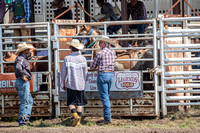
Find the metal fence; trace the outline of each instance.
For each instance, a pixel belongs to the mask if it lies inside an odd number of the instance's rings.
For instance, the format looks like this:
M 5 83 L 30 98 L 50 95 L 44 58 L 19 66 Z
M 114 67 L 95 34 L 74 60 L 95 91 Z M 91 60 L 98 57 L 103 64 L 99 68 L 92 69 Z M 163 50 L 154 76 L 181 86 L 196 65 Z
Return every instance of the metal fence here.
M 85 25 L 88 26 L 92 26 L 100 30 L 103 34 L 108 36 L 112 39 L 115 39 L 119 41 L 126 41 L 147 40 L 152 42 L 152 45 L 147 47 L 134 47 L 112 48 L 115 50 L 141 50 L 152 49 L 153 53 L 151 58 L 127 59 L 116 59 L 117 62 L 121 61 L 125 61 L 152 62 L 154 69 L 158 64 L 158 58 L 156 38 L 156 21 L 154 18 L 153 20 L 133 21 L 126 21 L 108 22 L 86 23 L 80 22 L 76 23 L 72 23 L 68 22 L 66 23 L 60 21 L 60 23 L 54 23 L 54 34 L 53 41 L 54 45 L 55 71 L 55 99 L 57 99 L 56 104 L 56 116 L 66 115 L 70 114 L 66 108 L 65 101 L 65 92 L 60 93 L 60 73 L 61 63 L 64 61 L 60 57 L 60 52 L 65 51 L 71 51 L 65 48 L 65 49 L 61 48 L 61 44 L 60 39 L 67 38 L 97 38 L 103 36 L 101 35 L 79 35 L 77 34 L 81 26 Z M 152 81 L 143 81 L 143 84 L 150 84 L 154 89 L 143 88 L 144 97 L 139 99 L 134 98 L 134 94 L 129 91 L 125 92 L 118 92 L 113 95 L 111 90 L 111 104 L 113 112 L 113 115 L 128 115 L 139 116 L 143 115 L 152 116 L 159 116 L 159 107 L 158 84 L 159 86 L 158 80 L 158 76 L 154 72 Z M 107 27 L 110 25 L 129 25 L 131 24 L 152 24 L 153 26 L 152 31 L 148 33 L 140 34 L 122 34 L 108 35 L 107 31 Z M 88 95 L 89 103 L 84 108 L 85 115 L 96 115 L 103 113 L 99 112 L 99 108 L 103 106 L 99 106 L 99 101 L 93 97 L 96 97 L 97 93 L 89 92 L 86 91 Z M 77 29 L 75 35 L 60 35 L 59 30 L 63 27 L 74 27 L 74 29 Z M 86 51 L 91 51 L 98 50 L 93 48 L 84 48 L 81 52 L 84 56 L 90 56 L 88 55 L 83 54 Z M 140 69 L 143 74 L 150 73 L 149 71 Z M 92 61 L 91 59 L 87 59 L 88 63 Z M 115 105 L 117 101 L 119 104 Z M 122 106 L 124 108 L 122 111 Z M 66 41 L 65 43 L 62 45 L 65 45 Z M 96 111 L 94 111 L 95 107 Z M 135 70 L 130 70 L 133 71 Z
M 30 64 L 33 64 L 32 75 L 32 93 L 34 101 L 33 106 L 32 116 L 53 116 L 52 99 L 52 61 L 51 44 L 50 39 L 51 35 L 50 24 L 45 22 L 43 23 L 26 23 L 4 24 L 0 24 L 0 53 L 1 77 L 5 75 L 13 75 L 14 71 L 5 71 L 5 67 L 9 66 L 13 67 L 14 61 L 5 61 L 5 57 L 8 52 L 14 54 L 17 49 L 17 45 L 21 42 L 25 42 L 28 44 L 32 44 L 37 49 L 33 52 L 34 54 L 34 59 L 29 60 Z M 13 92 L 8 91 L 9 92 L 1 93 L 0 96 L 1 98 L 0 105 L 2 109 L 1 112 L 1 117 L 12 117 L 18 115 L 18 108 L 20 103 L 18 94 Z M 15 32 L 16 30 L 20 30 L 25 29 L 33 33 L 26 36 L 16 35 Z M 13 86 L 15 90 L 15 88 L 13 81 Z M 3 88 L 8 89 L 10 88 Z M 24 27 L 21 26 L 26 26 Z M 2 85 L 1 88 L 2 90 Z
M 181 108 L 181 106 L 200 105 L 200 96 L 192 95 L 195 93 L 200 93 L 200 83 L 193 83 L 195 78 L 198 82 L 199 77 L 199 73 L 198 69 L 192 69 L 192 65 L 193 66 L 199 65 L 200 57 L 194 57 L 194 55 L 200 51 L 200 45 L 198 42 L 197 44 L 191 43 L 194 39 L 198 39 L 200 35 L 200 17 L 190 17 L 188 18 L 164 18 L 160 19 L 160 39 L 161 47 L 160 51 L 161 59 L 161 65 L 162 73 L 161 77 L 162 93 L 162 112 L 165 117 L 172 107 Z M 183 27 L 180 27 L 175 24 L 179 24 L 182 23 Z M 164 29 L 165 25 L 168 25 L 168 29 Z M 196 100 L 196 102 L 192 102 L 191 100 Z

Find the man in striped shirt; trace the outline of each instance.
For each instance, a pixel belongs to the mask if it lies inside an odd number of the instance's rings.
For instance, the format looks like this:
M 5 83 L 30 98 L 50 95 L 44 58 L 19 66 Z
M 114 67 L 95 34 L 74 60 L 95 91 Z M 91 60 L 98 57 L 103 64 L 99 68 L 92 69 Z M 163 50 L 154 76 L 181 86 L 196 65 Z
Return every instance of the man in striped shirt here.
M 29 23 L 30 21 L 31 15 L 31 11 L 30 0 L 12 0 L 11 3 L 11 7 L 9 19 L 9 23 L 13 23 L 12 22 L 14 19 L 14 23 Z M 30 29 L 26 28 L 24 27 L 26 26 L 20 26 L 23 28 L 19 29 L 15 29 L 14 31 L 14 35 L 17 36 L 30 36 L 31 34 L 31 33 Z M 28 39 L 29 38 L 26 38 L 22 39 L 22 41 L 27 41 Z M 20 41 L 20 39 L 15 39 L 16 41 Z
M 97 84 L 98 90 L 100 94 L 100 97 L 102 101 L 104 109 L 104 119 L 103 123 L 105 123 L 106 124 L 111 122 L 111 109 L 109 95 L 110 90 L 112 82 L 113 73 L 114 71 L 115 59 L 116 55 L 115 51 L 109 48 L 108 47 L 109 44 L 114 44 L 114 42 L 106 36 L 101 36 L 103 37 L 95 41 L 100 43 L 99 44 L 101 50 L 102 51 L 98 52 L 90 66 L 91 69 L 94 70 L 98 67 L 98 71 Z
M 70 46 L 69 48 L 71 49 L 72 53 L 64 58 L 63 67 L 62 65 L 61 74 L 61 78 L 63 81 L 63 85 L 65 90 L 67 90 L 67 106 L 69 106 L 69 108 L 72 114 L 72 116 L 74 119 L 73 125 L 71 126 L 76 126 L 80 125 L 81 116 L 82 112 L 82 106 L 88 103 L 86 99 L 84 89 L 85 91 L 85 84 L 88 70 L 87 67 L 87 62 L 85 57 L 84 57 L 78 52 L 79 50 L 84 48 L 84 45 L 79 42 L 79 40 L 75 39 L 73 39 L 70 43 L 66 43 Z M 76 107 L 77 105 L 77 109 Z

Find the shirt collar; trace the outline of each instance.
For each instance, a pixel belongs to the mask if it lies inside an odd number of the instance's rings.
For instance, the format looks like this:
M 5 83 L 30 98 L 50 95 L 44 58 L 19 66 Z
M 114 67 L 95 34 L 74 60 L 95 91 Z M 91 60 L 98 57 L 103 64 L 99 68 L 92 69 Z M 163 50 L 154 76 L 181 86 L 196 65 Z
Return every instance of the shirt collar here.
M 80 55 L 80 53 L 78 52 L 72 52 L 71 55 Z

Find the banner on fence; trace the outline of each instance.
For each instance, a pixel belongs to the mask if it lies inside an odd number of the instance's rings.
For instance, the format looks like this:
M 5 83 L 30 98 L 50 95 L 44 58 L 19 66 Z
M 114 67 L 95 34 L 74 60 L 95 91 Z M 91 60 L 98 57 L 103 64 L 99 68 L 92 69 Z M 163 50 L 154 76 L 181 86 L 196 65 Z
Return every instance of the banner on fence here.
M 141 91 L 142 89 L 142 76 L 141 71 L 116 71 L 118 72 L 114 72 L 114 74 L 111 87 L 111 91 Z M 97 79 L 98 73 L 96 72 L 89 72 L 88 75 L 88 79 L 86 83 L 86 91 L 98 91 L 97 86 Z
M 17 92 L 15 86 L 16 79 L 15 74 L 0 74 L 0 93 L 12 93 Z M 33 92 L 33 83 L 31 79 L 30 84 L 30 91 Z

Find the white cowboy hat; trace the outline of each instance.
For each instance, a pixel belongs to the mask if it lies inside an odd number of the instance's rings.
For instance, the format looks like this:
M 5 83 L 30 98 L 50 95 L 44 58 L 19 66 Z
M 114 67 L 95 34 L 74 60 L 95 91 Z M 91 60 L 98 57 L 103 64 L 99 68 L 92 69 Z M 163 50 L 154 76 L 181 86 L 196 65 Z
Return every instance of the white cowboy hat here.
M 106 36 L 102 36 L 102 37 L 96 40 L 95 42 L 100 42 L 101 41 L 106 42 L 110 44 L 114 45 L 114 43 L 110 38 Z
M 64 3 L 64 0 L 54 0 L 51 5 L 53 9 L 54 8 L 58 8 L 60 5 Z
M 36 49 L 31 45 L 29 45 L 24 42 L 23 42 L 19 44 L 18 47 L 18 48 L 15 54 L 18 54 L 23 51 L 29 49 Z
M 72 39 L 72 41 L 71 42 L 67 42 L 67 45 L 74 47 L 77 49 L 79 49 L 79 50 L 84 48 L 84 45 L 81 43 L 80 43 L 78 39 Z

